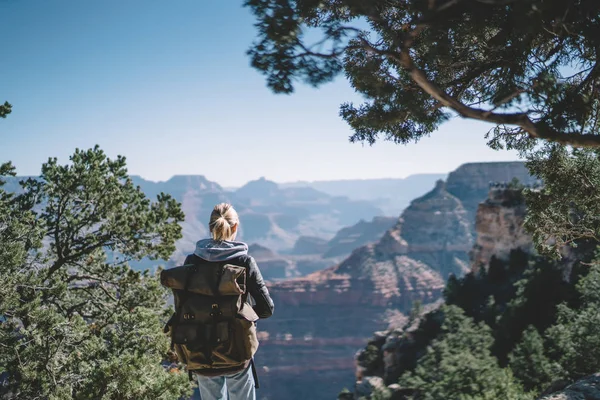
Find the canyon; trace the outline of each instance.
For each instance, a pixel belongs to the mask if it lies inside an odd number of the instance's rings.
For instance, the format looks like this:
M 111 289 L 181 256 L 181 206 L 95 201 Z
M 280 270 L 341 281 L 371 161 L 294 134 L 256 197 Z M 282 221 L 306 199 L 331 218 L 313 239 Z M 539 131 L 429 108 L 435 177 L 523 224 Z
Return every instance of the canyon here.
M 364 347 L 374 331 L 393 330 L 402 326 L 416 301 L 426 307 L 439 301 L 446 281 L 451 275 L 460 276 L 471 269 L 472 258 L 477 257 L 481 262 L 495 247 L 495 242 L 486 244 L 475 229 L 476 220 L 486 220 L 481 216 L 477 217 L 480 203 L 485 202 L 495 182 L 509 182 L 515 178 L 525 184 L 535 183 L 522 163 L 489 163 L 483 164 L 467 164 L 450 173 L 446 181 L 439 180 L 431 191 L 411 202 L 392 227 L 385 232 L 378 241 L 357 248 L 343 261 L 326 269 L 303 276 L 270 283 L 270 290 L 276 305 L 275 316 L 260 322 L 261 346 L 257 355 L 262 387 L 259 394 L 259 399 L 334 399 L 343 387 L 354 387 L 356 366 L 355 355 L 360 348 Z M 510 229 L 511 223 L 507 222 L 489 231 L 488 238 Z M 490 214 L 498 211 L 491 206 L 502 207 L 503 201 L 492 197 L 487 207 Z M 479 251 L 472 251 L 477 243 Z

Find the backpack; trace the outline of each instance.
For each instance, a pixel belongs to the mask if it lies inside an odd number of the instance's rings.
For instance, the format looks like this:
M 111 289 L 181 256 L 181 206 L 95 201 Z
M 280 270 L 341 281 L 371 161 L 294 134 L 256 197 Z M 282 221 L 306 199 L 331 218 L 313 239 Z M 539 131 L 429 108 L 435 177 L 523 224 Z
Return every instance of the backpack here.
M 202 260 L 196 264 L 189 264 L 162 271 L 160 276 L 161 284 L 172 290 L 174 296 L 175 312 L 165 327 L 165 332 L 171 336 L 171 346 L 181 362 L 185 364 L 190 375 L 195 372 L 222 370 L 224 371 L 241 369 L 251 361 L 258 348 L 258 342 L 255 322 L 259 319 L 256 313 L 247 301 L 248 295 L 246 288 L 246 268 L 224 262 L 217 263 Z

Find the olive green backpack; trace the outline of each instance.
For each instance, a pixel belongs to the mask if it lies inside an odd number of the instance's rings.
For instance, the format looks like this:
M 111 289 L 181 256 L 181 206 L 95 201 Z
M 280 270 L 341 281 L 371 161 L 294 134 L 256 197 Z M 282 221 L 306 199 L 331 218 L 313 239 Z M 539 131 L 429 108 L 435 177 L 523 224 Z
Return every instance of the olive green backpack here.
M 203 261 L 197 264 L 190 264 L 161 271 L 161 285 L 173 289 L 175 312 L 165 327 L 165 332 L 170 334 L 173 348 L 181 362 L 185 363 L 190 373 L 208 371 L 213 372 L 221 369 L 225 371 L 243 367 L 252 359 L 258 347 L 255 321 L 259 319 L 252 307 L 247 303 L 246 276 L 246 268 L 229 264 Z

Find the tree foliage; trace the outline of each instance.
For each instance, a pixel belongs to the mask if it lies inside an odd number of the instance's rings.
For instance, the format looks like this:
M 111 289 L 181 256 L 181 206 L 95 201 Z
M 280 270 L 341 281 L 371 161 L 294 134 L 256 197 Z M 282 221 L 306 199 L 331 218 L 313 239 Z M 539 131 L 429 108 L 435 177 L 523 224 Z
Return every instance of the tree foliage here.
M 0 118 L 6 118 L 7 115 L 11 113 L 12 109 L 12 105 L 10 103 L 6 102 L 4 104 L 0 104 Z
M 594 262 L 590 268 L 590 272 L 578 283 L 577 287 L 582 297 L 582 305 L 576 308 L 570 307 L 566 304 L 562 304 L 558 311 L 558 322 L 547 330 L 546 334 L 550 343 L 548 347 L 548 353 L 552 360 L 556 360 L 560 366 L 560 372 L 556 375 L 569 380 L 575 380 L 600 371 L 600 262 Z
M 129 179 L 122 156 L 112 161 L 97 147 L 86 151 L 76 150 L 69 165 L 59 165 L 55 158 L 43 165 L 40 178 L 21 182 L 24 192 L 16 196 L 0 190 L 0 234 L 3 245 L 0 250 L 0 314 L 4 319 L 0 324 L 0 370 L 4 370 L 7 381 L 4 394 L 10 398 L 85 399 L 173 399 L 190 392 L 186 374 L 167 370 L 162 364 L 168 349 L 168 340 L 161 330 L 167 313 L 166 293 L 156 278 L 148 271 L 134 271 L 128 267 L 127 260 L 146 258 L 167 258 L 174 249 L 175 241 L 181 237 L 182 212 L 178 203 L 168 195 L 161 194 L 152 202 Z M 3 173 L 13 173 L 6 165 Z
M 600 4 L 595 0 L 546 1 L 537 0 L 246 0 L 257 20 L 258 38 L 249 51 L 253 67 L 265 74 L 269 88 L 280 93 L 291 93 L 298 79 L 315 86 L 330 81 L 343 71 L 351 84 L 365 99 L 364 104 L 343 103 L 340 114 L 354 130 L 353 140 L 373 142 L 380 136 L 401 143 L 413 141 L 431 133 L 454 113 L 466 118 L 490 122 L 496 126 L 490 133 L 490 145 L 497 148 L 505 147 L 531 148 L 535 138 L 579 146 L 600 146 L 600 137 L 597 133 L 599 117 L 598 80 L 600 69 L 597 63 L 599 43 L 597 24 L 600 13 Z
M 539 190 L 526 190 L 528 210 L 525 226 L 532 234 L 539 251 L 544 254 L 557 257 L 565 254 L 566 247 L 594 248 L 600 241 L 600 154 L 597 150 L 579 149 L 569 149 L 562 146 L 548 145 L 531 155 L 527 165 L 531 172 L 543 180 L 544 186 Z
M 414 371 L 405 373 L 400 379 L 401 386 L 417 390 L 413 400 L 482 399 L 503 399 L 510 400 L 532 398 L 525 394 L 520 386 L 513 378 L 510 370 L 500 368 L 496 360 L 491 354 L 490 349 L 493 343 L 492 331 L 483 322 L 475 323 L 471 318 L 467 317 L 461 309 L 455 306 L 443 306 L 444 318 L 441 335 L 432 342 L 426 353 L 419 361 Z
M 546 355 L 546 351 L 543 339 L 535 327 L 530 325 L 523 333 L 522 339 L 511 353 L 509 357 L 510 361 L 509 365 L 515 375 L 527 390 L 533 390 L 537 392 L 541 392 L 549 385 L 550 385 L 557 375 L 556 366 L 549 359 Z

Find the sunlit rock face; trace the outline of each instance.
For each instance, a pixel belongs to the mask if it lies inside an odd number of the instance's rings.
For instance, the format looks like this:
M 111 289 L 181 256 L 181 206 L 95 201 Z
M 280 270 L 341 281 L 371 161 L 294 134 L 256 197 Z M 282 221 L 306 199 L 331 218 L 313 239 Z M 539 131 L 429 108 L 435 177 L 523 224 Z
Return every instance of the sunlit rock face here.
M 479 204 L 486 199 L 490 187 L 490 183 L 498 182 L 507 183 L 516 178 L 520 183 L 528 185 L 538 181 L 530 175 L 524 163 L 520 162 L 492 162 L 490 163 L 470 163 L 464 164 L 448 175 L 446 186 L 447 191 L 460 200 L 468 215 L 468 219 L 474 228 L 475 222 L 475 217 Z
M 508 259 L 511 250 L 519 249 L 530 253 L 533 249 L 532 237 L 525 231 L 523 225 L 527 207 L 520 191 L 506 188 L 491 188 L 487 200 L 480 204 L 476 216 L 476 230 L 477 238 L 471 254 L 472 261 L 471 266 L 474 273 L 487 266 L 492 256 L 501 259 Z
M 402 241 L 406 243 L 406 254 L 410 257 L 424 263 L 436 271 L 445 279 L 451 274 L 460 276 L 468 271 L 468 253 L 473 244 L 473 237 L 471 225 L 467 213 L 460 200 L 448 192 L 444 181 L 438 181 L 434 189 L 425 195 L 413 201 L 409 207 L 404 211 L 398 225 L 389 233 L 390 237 L 402 238 Z

